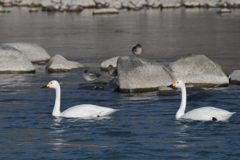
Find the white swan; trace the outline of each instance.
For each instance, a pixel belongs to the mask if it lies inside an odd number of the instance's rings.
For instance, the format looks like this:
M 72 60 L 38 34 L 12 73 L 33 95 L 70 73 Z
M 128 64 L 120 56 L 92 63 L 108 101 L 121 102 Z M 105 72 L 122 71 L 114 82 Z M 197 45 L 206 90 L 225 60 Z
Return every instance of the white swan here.
M 90 119 L 95 118 L 102 117 L 106 117 L 113 113 L 114 112 L 118 110 L 110 108 L 95 105 L 89 104 L 83 104 L 71 107 L 61 113 L 60 108 L 61 90 L 59 82 L 55 80 L 54 80 L 45 85 L 41 87 L 44 88 L 52 88 L 56 90 L 56 94 L 55 103 L 52 113 L 53 116 L 57 117 L 76 118 Z
M 203 107 L 195 109 L 186 113 L 185 113 L 187 97 L 186 96 L 186 88 L 184 82 L 180 81 L 175 81 L 171 86 L 174 88 L 180 88 L 182 93 L 181 105 L 176 114 L 176 119 L 179 120 L 184 119 L 189 120 L 208 121 L 225 121 L 229 119 L 235 112 L 230 112 L 226 110 L 213 107 Z

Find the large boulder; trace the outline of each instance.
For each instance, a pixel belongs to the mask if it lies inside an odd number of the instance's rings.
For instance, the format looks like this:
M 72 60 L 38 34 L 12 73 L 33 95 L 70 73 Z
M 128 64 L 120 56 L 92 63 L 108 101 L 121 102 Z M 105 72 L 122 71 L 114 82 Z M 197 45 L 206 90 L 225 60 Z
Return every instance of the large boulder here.
M 234 70 L 229 76 L 230 82 L 234 84 L 240 84 L 240 70 Z
M 118 55 L 117 57 L 113 57 L 104 61 L 100 64 L 100 68 L 103 70 L 107 70 L 110 65 L 115 68 L 117 67 L 117 61 L 119 57 Z
M 35 63 L 39 63 L 48 61 L 50 58 L 49 54 L 47 53 L 45 49 L 40 46 L 36 44 L 30 43 L 7 43 L 3 44 L 14 48 L 15 48 L 20 51 L 21 51 L 21 53 L 25 55 L 31 62 Z
M 188 84 L 191 84 L 203 86 L 222 86 L 227 85 L 229 84 L 229 80 L 228 78 L 220 66 L 204 55 L 193 55 L 186 57 L 169 64 L 169 67 L 172 73 L 173 77 L 177 80 L 181 80 Z
M 18 50 L 9 46 L 0 45 L 0 73 L 31 73 L 35 72 L 35 69 L 33 65 L 29 60 L 28 58 L 27 58 Z
M 73 69 L 84 67 L 83 65 L 77 62 L 67 60 L 67 59 L 60 55 L 56 55 L 52 57 L 49 61 L 46 67 L 46 68 L 48 71 L 49 72 L 64 72 L 69 71 Z
M 146 60 L 141 59 L 134 56 L 124 56 L 126 57 L 121 57 L 119 58 L 117 63 L 118 81 L 120 90 L 124 92 L 135 91 L 139 91 L 139 92 L 143 91 L 156 90 L 161 86 L 169 86 L 172 82 L 172 77 L 164 66 L 158 63 L 153 63 Z

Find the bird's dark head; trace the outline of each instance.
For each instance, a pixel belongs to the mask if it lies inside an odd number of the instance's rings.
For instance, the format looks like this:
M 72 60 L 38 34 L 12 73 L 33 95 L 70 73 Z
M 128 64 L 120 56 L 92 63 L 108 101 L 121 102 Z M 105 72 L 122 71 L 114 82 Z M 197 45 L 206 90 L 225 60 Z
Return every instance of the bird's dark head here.
M 138 55 L 142 54 L 143 48 L 142 50 L 142 45 L 140 44 L 136 44 L 132 49 L 132 53 L 136 55 Z

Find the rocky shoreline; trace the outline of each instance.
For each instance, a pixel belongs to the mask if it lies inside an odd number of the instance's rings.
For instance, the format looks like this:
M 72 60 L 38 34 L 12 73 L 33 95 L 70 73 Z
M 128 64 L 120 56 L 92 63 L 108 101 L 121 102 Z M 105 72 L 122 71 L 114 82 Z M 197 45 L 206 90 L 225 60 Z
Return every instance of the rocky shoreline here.
M 103 8 L 125 9 L 134 10 L 140 10 L 146 8 L 177 8 L 181 7 L 192 8 L 192 7 L 215 8 L 219 7 L 222 8 L 240 8 L 240 0 L 0 0 L 0 7 L 6 8 L 7 7 L 12 7 L 16 6 L 21 8 L 22 6 L 31 8 L 30 12 L 33 8 L 37 8 L 40 10 L 44 11 L 75 12 L 80 12 L 85 9 L 92 8 L 98 9 Z

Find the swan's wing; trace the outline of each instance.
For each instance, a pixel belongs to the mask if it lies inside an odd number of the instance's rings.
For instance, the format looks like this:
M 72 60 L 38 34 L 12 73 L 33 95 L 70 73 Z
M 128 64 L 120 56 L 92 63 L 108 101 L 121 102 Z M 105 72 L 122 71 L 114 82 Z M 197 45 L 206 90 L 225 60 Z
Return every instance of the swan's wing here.
M 69 108 L 63 112 L 62 113 L 61 115 L 64 117 L 71 117 L 88 118 L 93 118 L 105 116 L 109 115 L 117 110 L 111 108 L 94 105 L 88 104 L 83 104 L 81 105 L 74 106 L 70 108 Z
M 219 121 L 224 121 L 230 118 L 234 113 L 235 112 L 230 112 L 226 110 L 218 108 L 212 107 L 201 107 L 188 112 L 182 117 L 185 119 L 199 120 L 204 121 L 210 121 L 214 120 Z

